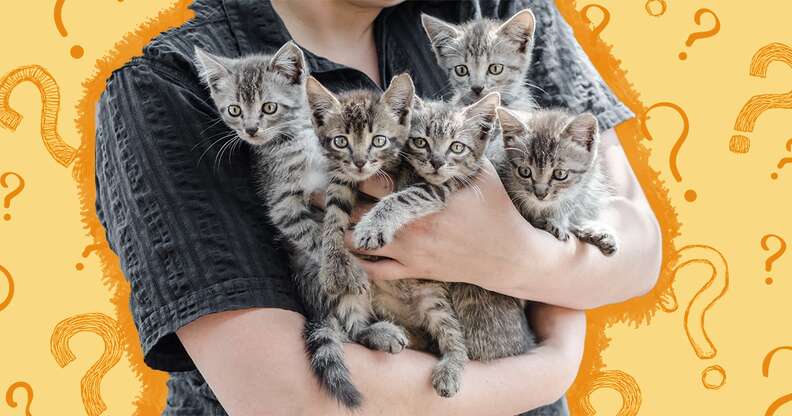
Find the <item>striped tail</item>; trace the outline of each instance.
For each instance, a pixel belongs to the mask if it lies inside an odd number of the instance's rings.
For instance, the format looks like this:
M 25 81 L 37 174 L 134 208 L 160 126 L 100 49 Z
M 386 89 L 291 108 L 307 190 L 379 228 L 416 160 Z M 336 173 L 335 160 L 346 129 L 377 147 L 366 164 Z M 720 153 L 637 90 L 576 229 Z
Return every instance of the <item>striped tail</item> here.
M 362 395 L 352 383 L 350 373 L 344 362 L 343 341 L 343 335 L 333 317 L 323 321 L 307 321 L 304 330 L 304 336 L 306 344 L 306 349 L 312 371 L 319 380 L 321 386 L 332 396 L 346 407 L 352 409 L 359 407 L 362 401 Z

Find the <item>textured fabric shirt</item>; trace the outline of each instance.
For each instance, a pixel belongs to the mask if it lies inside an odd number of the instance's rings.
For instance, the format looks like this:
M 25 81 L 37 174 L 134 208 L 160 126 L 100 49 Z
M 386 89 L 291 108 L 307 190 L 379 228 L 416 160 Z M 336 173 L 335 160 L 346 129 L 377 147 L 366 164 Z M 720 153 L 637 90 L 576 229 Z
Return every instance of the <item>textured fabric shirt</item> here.
M 135 58 L 113 73 L 98 104 L 96 139 L 96 210 L 131 288 L 130 308 L 148 366 L 172 373 L 166 414 L 225 414 L 191 361 L 174 331 L 205 314 L 244 308 L 280 308 L 299 312 L 303 309 L 291 283 L 286 255 L 255 191 L 251 149 L 246 145 L 227 148 L 230 131 L 220 120 L 207 90 L 199 80 L 193 60 L 194 45 L 215 54 L 234 57 L 255 52 L 272 53 L 291 37 L 268 0 L 197 0 L 192 6 L 196 18 L 157 37 Z M 481 0 L 481 10 L 486 17 L 505 18 L 529 6 L 537 16 L 534 61 L 528 77 L 540 105 L 566 107 L 575 112 L 591 111 L 605 130 L 633 116 L 631 112 L 615 98 L 594 69 L 551 0 Z M 472 18 L 473 8 L 471 2 L 409 1 L 382 11 L 375 21 L 374 32 L 381 78 L 385 84 L 396 74 L 407 71 L 412 75 L 419 96 L 437 98 L 449 90 L 445 73 L 437 66 L 419 17 L 422 12 L 456 23 Z M 361 72 L 305 51 L 310 72 L 334 92 L 354 88 L 382 88 Z M 260 334 L 262 344 L 279 334 Z

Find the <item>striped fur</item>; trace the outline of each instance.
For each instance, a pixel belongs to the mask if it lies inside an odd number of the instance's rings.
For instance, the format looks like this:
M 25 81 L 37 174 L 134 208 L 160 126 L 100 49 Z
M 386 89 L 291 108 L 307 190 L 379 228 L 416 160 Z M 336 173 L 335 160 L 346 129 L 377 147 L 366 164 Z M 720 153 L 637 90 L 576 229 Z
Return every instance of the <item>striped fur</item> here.
M 499 164 L 499 173 L 509 194 L 524 217 L 537 227 L 550 233 L 560 240 L 565 241 L 569 239 L 570 234 L 597 247 L 606 255 L 615 254 L 618 245 L 615 236 L 598 219 L 600 210 L 610 195 L 607 180 L 597 155 L 599 143 L 598 123 L 596 118 L 588 113 L 576 116 L 561 110 L 545 110 L 529 113 L 517 113 L 502 108 L 497 111 L 503 131 L 504 154 L 505 160 Z

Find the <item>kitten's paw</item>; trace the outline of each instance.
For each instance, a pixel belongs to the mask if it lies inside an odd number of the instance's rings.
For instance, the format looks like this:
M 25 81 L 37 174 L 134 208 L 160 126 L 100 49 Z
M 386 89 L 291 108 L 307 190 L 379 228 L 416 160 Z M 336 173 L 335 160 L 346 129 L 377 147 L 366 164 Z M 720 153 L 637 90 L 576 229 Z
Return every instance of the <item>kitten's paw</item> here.
M 368 221 L 361 221 L 355 228 L 353 235 L 353 241 L 356 248 L 368 250 L 375 250 L 381 248 L 391 242 L 393 238 L 393 234 L 381 227 L 372 226 Z
M 569 232 L 567 230 L 560 227 L 552 223 L 547 222 L 549 223 L 545 223 L 543 229 L 551 234 L 559 240 L 564 242 L 569 240 L 570 236 Z
M 447 398 L 453 397 L 459 390 L 461 386 L 462 367 L 446 360 L 441 360 L 434 368 L 432 374 L 432 385 L 437 394 L 442 397 Z
M 354 260 L 350 258 L 339 259 L 333 258 L 327 261 L 322 266 L 321 271 L 321 277 L 325 283 L 326 288 L 330 295 L 335 296 L 350 295 L 363 295 L 369 292 L 369 283 L 366 274 Z
M 409 344 L 408 337 L 403 328 L 388 321 L 379 321 L 370 325 L 362 331 L 358 336 L 358 342 L 363 345 L 371 349 L 395 354 L 401 352 Z
M 576 236 L 582 241 L 593 245 L 599 248 L 602 253 L 607 256 L 614 255 L 618 248 L 618 245 L 615 237 L 611 234 L 609 232 L 596 229 L 589 229 L 585 228 L 583 229 L 575 230 Z

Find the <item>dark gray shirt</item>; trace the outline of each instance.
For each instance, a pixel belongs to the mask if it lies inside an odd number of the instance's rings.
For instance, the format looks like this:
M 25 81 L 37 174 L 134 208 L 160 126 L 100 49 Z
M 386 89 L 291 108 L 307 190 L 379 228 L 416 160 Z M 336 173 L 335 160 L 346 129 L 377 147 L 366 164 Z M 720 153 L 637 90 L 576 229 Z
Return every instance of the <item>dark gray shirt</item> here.
M 111 247 L 118 255 L 125 275 L 131 285 L 130 310 L 138 330 L 145 361 L 152 368 L 171 372 L 166 415 L 225 414 L 176 336 L 175 330 L 206 314 L 242 308 L 279 308 L 301 312 L 302 307 L 293 289 L 284 252 L 255 192 L 250 148 L 243 146 L 222 154 L 218 153 L 229 130 L 219 120 L 207 89 L 200 83 L 192 58 L 194 45 L 219 55 L 236 56 L 256 52 L 272 53 L 291 37 L 267 0 L 196 0 L 192 6 L 196 18 L 155 38 L 138 56 L 113 73 L 98 104 L 96 139 L 96 208 Z M 483 15 L 503 19 L 528 6 L 537 16 L 534 62 L 529 78 L 540 105 L 566 107 L 575 112 L 592 111 L 605 130 L 633 116 L 631 112 L 617 100 L 594 69 L 551 0 L 481 0 Z M 386 82 L 399 72 L 411 72 L 419 96 L 438 97 L 448 89 L 445 73 L 437 67 L 419 18 L 422 12 L 456 23 L 472 17 L 471 2 L 409 1 L 379 13 L 374 29 L 381 79 Z M 363 73 L 305 51 L 312 75 L 334 91 L 356 88 L 381 88 Z M 263 343 L 279 334 L 259 334 Z

